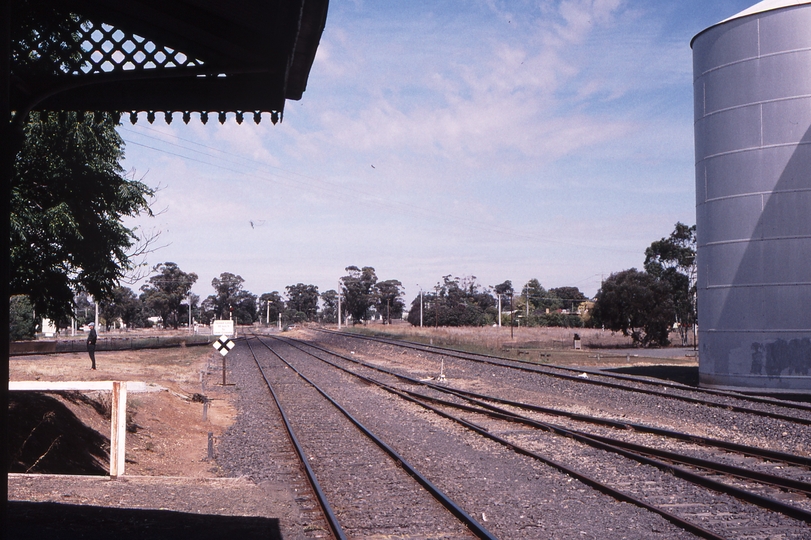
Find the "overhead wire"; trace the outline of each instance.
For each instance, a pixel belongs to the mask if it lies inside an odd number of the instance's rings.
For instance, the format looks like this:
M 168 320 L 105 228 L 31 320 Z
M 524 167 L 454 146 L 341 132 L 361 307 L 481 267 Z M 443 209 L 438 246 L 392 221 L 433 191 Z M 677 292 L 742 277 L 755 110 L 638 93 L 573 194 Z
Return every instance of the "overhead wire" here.
M 139 127 L 160 134 L 165 138 L 156 137 L 130 128 L 119 126 L 120 131 L 127 132 L 209 158 L 214 161 L 208 161 L 180 153 L 124 138 L 126 143 L 226 171 L 231 173 L 263 181 L 276 183 L 293 188 L 298 188 L 302 185 L 342 197 L 346 200 L 356 201 L 358 196 L 368 203 L 400 212 L 417 213 L 432 220 L 463 223 L 467 226 L 493 234 L 499 234 L 568 247 L 628 253 L 637 253 L 637 250 L 626 249 L 599 245 L 583 244 L 566 240 L 560 240 L 488 223 L 484 224 L 469 218 L 444 211 L 439 215 L 433 210 L 409 203 L 386 200 L 373 196 L 367 191 L 348 186 L 341 185 L 304 174 L 274 166 L 246 156 L 240 155 L 175 135 L 168 135 L 163 132 L 147 126 Z M 247 163 L 252 163 L 264 169 L 270 168 L 298 177 L 297 179 L 264 170 L 260 172 L 239 170 L 216 163 L 222 161 L 238 166 Z M 165 139 L 176 139 L 205 149 L 206 151 L 194 149 Z M 207 151 L 212 151 L 232 159 L 212 155 Z

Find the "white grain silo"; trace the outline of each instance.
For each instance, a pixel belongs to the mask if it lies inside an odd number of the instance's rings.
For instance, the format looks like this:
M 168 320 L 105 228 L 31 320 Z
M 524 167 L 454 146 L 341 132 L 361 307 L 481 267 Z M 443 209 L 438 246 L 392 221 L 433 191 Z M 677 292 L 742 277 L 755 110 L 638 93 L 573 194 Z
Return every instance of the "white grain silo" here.
M 768 0 L 703 31 L 693 38 L 698 257 L 698 309 L 700 380 L 702 385 L 811 390 L 811 1 Z

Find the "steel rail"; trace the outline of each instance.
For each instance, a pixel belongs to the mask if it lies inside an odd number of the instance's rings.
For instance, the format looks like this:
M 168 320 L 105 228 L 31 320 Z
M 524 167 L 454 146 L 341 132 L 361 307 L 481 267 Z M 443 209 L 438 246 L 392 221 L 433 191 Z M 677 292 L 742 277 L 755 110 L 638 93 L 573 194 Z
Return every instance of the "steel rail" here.
M 512 422 L 517 422 L 568 437 L 593 447 L 618 454 L 641 463 L 649 465 L 706 488 L 738 498 L 766 509 L 775 511 L 796 519 L 811 523 L 811 513 L 778 500 L 721 482 L 648 456 L 653 455 L 678 463 L 685 464 L 730 476 L 735 476 L 764 484 L 769 484 L 782 489 L 793 489 L 807 493 L 811 490 L 811 484 L 805 483 L 725 465 L 633 444 L 604 437 L 599 437 L 524 417 L 490 406 L 486 411 L 418 394 L 414 392 L 400 390 L 387 384 L 353 372 L 308 352 L 312 356 L 344 372 L 418 404 L 438 414 L 467 426 L 467 422 L 452 415 L 440 411 L 420 400 L 423 399 Z M 337 357 L 362 365 L 364 363 L 328 351 L 324 351 Z M 307 352 L 292 343 L 287 343 L 303 352 Z M 486 432 L 486 436 L 491 437 L 487 429 L 476 427 Z M 510 448 L 522 448 L 509 442 Z
M 339 333 L 331 330 L 317 329 L 317 331 L 379 342 L 388 344 L 467 360 L 492 365 L 500 366 L 531 373 L 540 374 L 575 382 L 600 386 L 672 399 L 700 405 L 725 409 L 731 411 L 757 415 L 805 425 L 811 425 L 811 419 L 793 416 L 734 405 L 713 402 L 687 396 L 678 395 L 656 390 L 630 387 L 622 384 L 585 378 L 548 371 L 533 364 L 533 367 L 511 365 L 503 362 L 526 363 L 521 361 L 485 354 L 460 352 L 452 349 L 424 345 L 411 342 L 387 340 L 368 336 L 361 336 L 349 333 Z M 639 380 L 644 383 L 670 387 L 687 391 L 700 392 L 702 390 L 691 387 L 681 388 L 674 385 L 665 385 Z M 747 396 L 742 394 L 738 396 L 733 394 L 732 397 L 746 401 L 756 401 Z M 776 403 L 769 401 L 769 404 L 786 408 L 793 408 L 783 403 Z M 571 369 L 554 366 L 553 369 Z M 610 377 L 601 373 L 600 376 Z
M 471 398 L 483 400 L 550 415 L 567 417 L 574 420 L 612 427 L 618 429 L 625 429 L 658 435 L 703 445 L 715 447 L 759 458 L 779 461 L 789 464 L 807 467 L 811 467 L 811 458 L 772 450 L 748 446 L 726 441 L 699 436 L 647 425 L 596 417 L 500 398 L 494 396 L 467 391 L 454 389 L 410 377 L 385 368 L 371 364 L 333 352 L 308 342 L 308 346 L 343 359 L 396 377 L 410 383 L 428 387 L 441 392 L 454 394 L 464 399 Z
M 285 412 L 280 401 L 268 379 L 248 339 L 245 341 L 262 376 L 274 400 L 279 411 L 288 434 L 303 467 L 307 477 L 319 503 L 334 537 L 340 540 L 346 540 L 347 538 L 319 483 L 299 441 Z
M 668 451 L 571 429 L 546 422 L 540 422 L 470 398 L 462 398 L 482 408 L 469 406 L 410 391 L 402 391 L 416 398 L 475 413 L 488 415 L 499 419 L 537 428 L 578 439 L 583 438 L 609 445 L 613 448 L 623 448 L 641 456 L 655 456 L 674 463 L 678 463 L 761 483 L 781 489 L 797 491 L 811 496 L 811 483 L 760 472 Z M 604 449 L 601 445 L 592 445 Z
M 799 402 L 776 399 L 771 397 L 754 395 L 735 391 L 696 387 L 672 381 L 653 380 L 624 374 L 609 373 L 599 370 L 584 368 L 574 368 L 566 366 L 548 364 L 544 367 L 577 373 L 584 372 L 603 377 L 629 381 L 637 383 L 721 396 L 793 409 L 811 411 L 811 405 Z M 330 330 L 318 328 L 312 330 L 367 340 L 378 341 L 386 344 L 426 348 L 421 349 L 429 352 L 433 349 L 464 355 L 476 356 L 536 366 L 539 364 L 525 360 L 509 358 L 483 353 L 475 353 L 437 345 L 426 345 L 406 340 L 399 340 Z
M 475 424 L 449 414 L 410 396 L 406 393 L 390 386 L 347 370 L 317 356 L 307 353 L 314 357 L 362 380 L 388 391 L 469 429 L 482 436 L 509 448 L 519 454 L 532 458 L 580 481 L 584 484 L 619 501 L 630 503 L 659 515 L 674 524 L 700 537 L 713 540 L 726 540 L 727 537 L 721 536 L 670 512 L 616 489 L 570 467 L 515 444 L 505 439 L 491 433 L 486 429 Z M 294 344 L 274 336 L 272 337 L 297 348 Z
M 338 403 L 322 389 L 298 370 L 258 336 L 256 336 L 259 342 L 300 377 L 315 389 L 362 432 L 388 455 L 408 474 L 427 490 L 441 504 L 458 519 L 477 537 L 488 540 L 496 540 L 496 537 L 446 495 L 389 445 L 376 436 L 365 426 Z
M 672 461 L 706 469 L 714 472 L 776 486 L 782 489 L 794 489 L 789 485 L 798 485 L 801 492 L 808 493 L 811 489 L 811 484 L 805 483 L 735 467 L 663 451 L 605 437 L 596 436 L 524 417 L 484 404 L 488 411 L 463 406 L 435 398 L 420 395 L 421 398 L 433 401 L 442 401 L 444 405 L 462 408 L 468 411 L 497 417 L 501 419 L 520 423 L 568 437 L 602 450 L 609 451 L 654 467 L 696 484 L 784 514 L 793 518 L 811 523 L 811 513 L 769 497 L 763 496 L 707 477 L 648 456 L 653 455 Z M 318 358 L 334 367 L 386 390 L 412 395 L 417 393 L 402 391 L 386 384 L 353 372 L 324 359 Z M 336 354 L 335 357 L 346 358 Z M 450 420 L 456 418 L 449 415 Z

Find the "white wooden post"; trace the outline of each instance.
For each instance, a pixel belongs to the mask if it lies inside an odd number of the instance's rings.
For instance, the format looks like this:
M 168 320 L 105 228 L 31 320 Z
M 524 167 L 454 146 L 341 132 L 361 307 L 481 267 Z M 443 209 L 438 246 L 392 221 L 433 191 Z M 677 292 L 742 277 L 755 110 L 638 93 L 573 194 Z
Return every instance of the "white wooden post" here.
M 111 398 L 110 477 L 123 476 L 125 467 L 126 431 L 126 416 L 127 382 L 103 381 L 65 381 L 59 382 L 37 381 L 8 381 L 9 391 L 28 391 L 43 392 L 66 391 L 111 391 Z
M 124 474 L 125 467 L 126 415 L 127 387 L 126 382 L 113 382 L 111 401 L 111 434 L 110 439 L 111 443 L 110 454 L 110 477 L 117 477 Z

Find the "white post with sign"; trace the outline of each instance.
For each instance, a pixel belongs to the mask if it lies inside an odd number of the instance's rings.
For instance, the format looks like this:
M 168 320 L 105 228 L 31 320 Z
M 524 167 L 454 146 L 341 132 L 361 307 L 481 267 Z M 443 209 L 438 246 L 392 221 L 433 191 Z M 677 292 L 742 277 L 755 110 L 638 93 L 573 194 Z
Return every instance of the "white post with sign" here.
M 223 378 L 222 385 L 226 387 L 226 368 L 225 357 L 235 346 L 235 342 L 229 338 L 225 335 L 221 335 L 212 345 L 222 356 L 222 374 Z
M 212 335 L 216 335 L 218 334 L 226 336 L 234 336 L 234 320 L 214 320 L 212 324 Z

